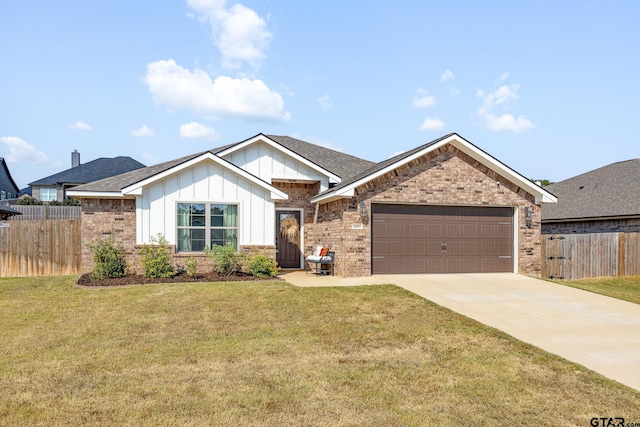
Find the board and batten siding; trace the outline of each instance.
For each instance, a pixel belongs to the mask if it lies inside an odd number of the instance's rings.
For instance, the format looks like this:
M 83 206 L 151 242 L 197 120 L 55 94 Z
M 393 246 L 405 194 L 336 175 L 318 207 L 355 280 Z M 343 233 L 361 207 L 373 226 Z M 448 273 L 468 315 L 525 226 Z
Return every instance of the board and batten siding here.
M 171 244 L 176 244 L 177 214 L 177 202 L 204 202 L 238 204 L 238 245 L 275 245 L 275 208 L 270 192 L 211 161 L 204 161 L 143 188 L 142 196 L 137 198 L 136 208 L 137 236 L 137 244 L 149 243 L 151 237 L 155 237 L 161 232 Z
M 287 155 L 280 151 L 275 149 L 267 144 L 260 142 L 249 146 L 223 157 L 228 161 L 248 172 L 260 178 L 268 183 L 279 181 L 292 179 L 313 182 L 320 181 L 320 193 L 328 188 L 329 183 L 328 177 L 316 171 L 292 157 Z

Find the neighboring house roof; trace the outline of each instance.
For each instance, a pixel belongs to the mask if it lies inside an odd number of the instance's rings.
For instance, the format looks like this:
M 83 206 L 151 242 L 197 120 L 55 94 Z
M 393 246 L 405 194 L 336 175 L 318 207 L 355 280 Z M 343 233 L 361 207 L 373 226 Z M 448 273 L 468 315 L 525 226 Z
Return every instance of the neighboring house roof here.
M 12 192 L 16 195 L 19 190 L 19 188 L 16 184 L 12 177 L 4 158 L 0 157 L 0 166 L 4 169 L 5 173 L 0 172 L 0 188 L 4 189 L 8 189 L 13 188 Z
M 313 198 L 312 202 L 325 202 L 344 197 L 352 197 L 355 193 L 355 188 L 391 171 L 447 144 L 451 144 L 471 157 L 515 183 L 536 197 L 536 203 L 556 203 L 556 198 L 552 194 L 518 173 L 490 155 L 477 147 L 456 133 L 451 133 L 408 151 L 378 163 L 334 187 Z
M 5 216 L 22 215 L 22 212 L 18 211 L 3 204 L 0 204 L 0 216 Z
M 38 180 L 29 184 L 32 186 L 40 186 L 66 184 L 83 184 L 122 174 L 134 170 L 145 168 L 145 165 L 129 157 L 121 156 L 111 158 L 99 158 L 94 160 Z
M 640 216 L 640 158 L 614 163 L 545 187 L 549 191 L 556 195 L 559 200 L 556 205 L 543 206 L 542 215 L 542 221 L 557 221 L 574 219 L 595 219 L 636 216 Z
M 19 190 L 18 195 L 18 197 L 25 195 L 32 196 L 32 188 L 30 187 L 26 187 L 24 188 Z
M 82 185 L 74 188 L 73 192 L 105 193 L 119 193 L 126 188 L 172 169 L 201 156 L 206 153 L 213 154 L 217 156 L 231 151 L 236 147 L 246 142 L 262 137 L 267 138 L 288 150 L 308 160 L 323 169 L 344 179 L 374 164 L 369 161 L 290 137 L 259 134 L 246 140 L 190 155 L 127 173 Z

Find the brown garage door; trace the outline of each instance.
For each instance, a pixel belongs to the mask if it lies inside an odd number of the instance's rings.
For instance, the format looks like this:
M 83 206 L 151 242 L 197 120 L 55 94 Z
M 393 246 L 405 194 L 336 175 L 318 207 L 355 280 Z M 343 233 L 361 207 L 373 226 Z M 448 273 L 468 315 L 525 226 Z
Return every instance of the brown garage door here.
M 464 273 L 483 272 L 513 272 L 513 208 L 441 206 L 391 205 L 375 204 L 372 207 L 372 274 Z

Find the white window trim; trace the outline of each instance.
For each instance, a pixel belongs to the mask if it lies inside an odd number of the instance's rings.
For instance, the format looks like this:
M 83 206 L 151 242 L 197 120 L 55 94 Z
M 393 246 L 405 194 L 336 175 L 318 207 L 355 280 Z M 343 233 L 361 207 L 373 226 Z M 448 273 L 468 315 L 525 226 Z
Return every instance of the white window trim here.
M 179 251 L 178 246 L 179 235 L 178 230 L 183 229 L 195 228 L 197 227 L 179 226 L 178 204 L 205 204 L 205 224 L 204 228 L 205 232 L 205 247 L 209 245 L 211 238 L 211 229 L 235 229 L 232 227 L 212 227 L 210 223 L 210 205 L 235 205 L 237 208 L 237 226 L 235 227 L 236 233 L 236 251 L 239 251 L 241 244 L 241 203 L 238 201 L 213 201 L 191 200 L 177 200 L 175 204 L 175 246 L 176 253 L 188 254 L 191 253 L 201 253 L 198 251 Z

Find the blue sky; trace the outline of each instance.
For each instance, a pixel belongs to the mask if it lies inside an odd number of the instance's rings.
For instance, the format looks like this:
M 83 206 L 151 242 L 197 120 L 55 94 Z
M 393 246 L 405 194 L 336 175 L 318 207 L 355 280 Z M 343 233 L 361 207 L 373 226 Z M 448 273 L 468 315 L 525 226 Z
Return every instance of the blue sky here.
M 83 163 L 99 157 L 130 156 L 148 165 L 245 139 L 259 133 L 289 135 L 377 162 L 453 131 L 529 178 L 561 180 L 616 161 L 640 157 L 638 105 L 640 98 L 640 1 L 587 2 L 527 1 L 370 2 L 320 1 L 273 1 L 176 0 L 156 1 L 23 0 L 0 2 L 0 151 L 19 187 L 70 167 L 71 152 L 78 148 Z

